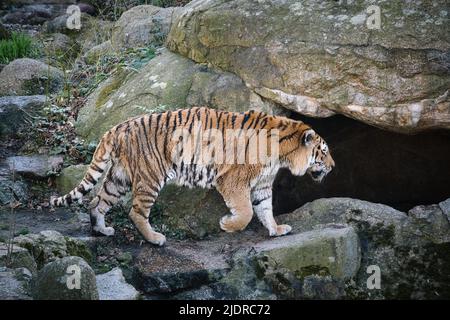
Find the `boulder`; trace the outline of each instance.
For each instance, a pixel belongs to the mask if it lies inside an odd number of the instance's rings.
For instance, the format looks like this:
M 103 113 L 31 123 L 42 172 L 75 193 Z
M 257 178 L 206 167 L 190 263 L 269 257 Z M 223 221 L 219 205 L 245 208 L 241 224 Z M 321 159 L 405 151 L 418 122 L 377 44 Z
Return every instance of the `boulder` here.
M 67 57 L 75 52 L 77 46 L 74 42 L 69 36 L 62 33 L 57 32 L 49 35 L 46 39 L 45 47 L 46 55 L 50 56 L 51 59 L 54 56 L 60 55 L 64 55 Z
M 174 13 L 174 11 L 178 11 L 182 9 L 172 7 L 164 8 L 158 7 L 151 5 L 141 5 L 133 7 L 129 10 L 123 13 L 118 21 L 115 23 L 112 34 L 112 43 L 115 49 L 122 49 L 140 47 L 151 45 L 157 46 L 162 44 L 166 37 L 169 31 Z
M 208 105 L 213 108 L 232 111 L 244 111 L 250 109 L 261 109 L 268 112 L 276 112 L 272 104 L 263 102 L 258 96 L 249 90 L 239 78 L 232 74 L 209 69 L 205 66 L 200 65 L 178 55 L 163 49 L 161 53 L 153 59 L 137 73 L 131 73 L 120 69 L 109 78 L 103 82 L 99 86 L 89 97 L 85 107 L 81 109 L 75 126 L 77 131 L 88 143 L 99 140 L 102 135 L 113 126 L 131 117 L 142 114 L 188 107 L 195 105 Z
M 222 253 L 215 250 L 219 249 L 213 243 L 207 244 L 188 243 L 184 242 L 170 245 L 168 248 L 158 248 L 150 246 L 143 247 L 137 256 L 133 270 L 133 281 L 139 289 L 149 295 L 173 294 L 183 290 L 194 289 L 202 285 L 212 283 L 223 277 L 227 272 L 229 266 L 226 262 Z
M 137 300 L 140 295 L 138 291 L 131 285 L 127 283 L 120 268 L 117 267 L 106 273 L 102 274 L 96 276 L 96 280 L 99 296 L 99 300 Z
M 32 299 L 29 293 L 29 283 L 31 279 L 31 274 L 26 268 L 11 269 L 3 267 L 0 267 L 0 300 L 30 300 Z
M 31 234 L 16 236 L 13 241 L 16 245 L 27 249 L 36 261 L 38 269 L 43 267 L 47 263 L 55 260 L 59 258 L 63 258 L 69 256 L 78 256 L 83 258 L 88 261 L 92 260 L 92 253 L 85 243 L 77 239 L 63 236 L 61 233 L 53 230 L 45 230 L 47 231 L 42 231 L 37 234 Z
M 39 61 L 27 58 L 23 58 L 21 59 L 17 59 L 6 65 L 0 73 L 0 96 L 11 95 L 32 95 L 59 92 L 63 87 L 64 76 L 62 71 Z
M 166 44 L 168 48 L 200 63 L 208 63 L 235 74 L 242 78 L 246 85 L 262 97 L 307 116 L 326 117 L 339 113 L 366 123 L 392 131 L 412 133 L 435 128 L 450 128 L 449 71 L 448 12 L 445 8 L 445 0 L 441 0 L 433 3 L 413 1 L 400 5 L 396 3 L 373 5 L 373 1 L 368 0 L 355 3 L 327 0 L 299 2 L 294 0 L 249 2 L 244 0 L 221 0 L 207 1 L 197 0 L 189 3 L 173 23 Z M 381 27 L 370 23 L 378 18 L 377 9 L 380 14 Z
M 55 183 L 56 183 L 56 187 L 60 194 L 65 194 L 69 192 L 80 183 L 88 169 L 89 165 L 78 164 L 80 165 L 74 165 L 64 168 L 56 178 Z
M 15 156 L 7 158 L 7 160 L 10 170 L 15 172 L 21 175 L 36 178 L 45 178 L 59 171 L 63 163 L 63 156 L 33 155 L 31 156 Z
M 84 61 L 88 64 L 95 64 L 100 58 L 114 53 L 114 48 L 113 48 L 110 40 L 104 42 L 89 49 L 83 56 Z
M 412 209 L 408 215 L 404 213 L 387 206 L 349 198 L 319 199 L 305 205 L 289 214 L 278 216 L 278 222 L 287 223 L 293 227 L 293 232 L 303 232 L 331 224 L 347 224 L 353 227 L 360 238 L 361 246 L 361 266 L 352 281 L 346 283 L 346 296 L 350 298 L 401 298 L 405 299 L 420 298 L 433 298 L 449 296 L 450 288 L 446 279 L 450 279 L 450 260 L 447 253 L 450 248 L 449 236 L 450 232 L 450 226 L 439 206 L 419 207 Z M 381 289 L 368 289 L 367 281 L 373 266 L 381 271 Z
M 95 274 L 91 267 L 80 257 L 69 256 L 49 263 L 42 268 L 32 283 L 32 291 L 34 299 L 43 300 L 98 300 L 98 294 Z
M 26 203 L 30 197 L 29 193 L 29 189 L 26 183 L 20 180 L 13 181 L 9 179 L 3 179 L 3 177 L 0 181 L 0 205 L 7 205 L 17 200 L 18 200 L 22 203 Z
M 0 265 L 15 269 L 16 268 L 25 268 L 31 272 L 31 273 L 35 273 L 37 271 L 37 267 L 36 263 L 33 258 L 28 251 L 24 248 L 14 245 L 10 246 L 5 243 L 0 243 Z
M 156 201 L 156 205 L 161 208 L 160 212 L 152 215 L 151 219 L 156 220 L 159 225 L 163 225 L 168 231 L 168 235 L 177 238 L 186 238 L 202 239 L 209 235 L 215 234 L 221 231 L 219 225 L 220 218 L 229 212 L 222 197 L 217 191 L 199 188 L 195 188 L 191 189 L 174 185 L 168 185 L 164 187 Z
M 265 268 L 284 268 L 302 278 L 312 274 L 329 275 L 336 279 L 348 280 L 355 276 L 360 266 L 361 255 L 358 236 L 353 228 L 340 225 L 296 234 L 269 240 L 258 244 L 253 248 L 258 254 L 258 260 L 262 261 Z
M 36 4 L 35 1 L 30 1 L 27 3 L 19 3 L 23 6 L 16 7 L 5 14 L 2 18 L 3 22 L 9 24 L 35 25 L 39 25 L 65 12 L 68 6 L 64 4 L 75 3 L 75 1 L 60 1 L 60 3 L 51 3 L 51 1 L 46 1 L 47 3 L 42 3 Z M 14 0 L 12 5 L 17 5 Z
M 18 129 L 25 123 L 25 119 L 27 119 L 27 114 L 31 114 L 41 109 L 45 104 L 48 98 L 44 95 L 34 95 L 30 96 L 8 96 L 0 97 L 0 136 L 3 136 L 16 133 Z

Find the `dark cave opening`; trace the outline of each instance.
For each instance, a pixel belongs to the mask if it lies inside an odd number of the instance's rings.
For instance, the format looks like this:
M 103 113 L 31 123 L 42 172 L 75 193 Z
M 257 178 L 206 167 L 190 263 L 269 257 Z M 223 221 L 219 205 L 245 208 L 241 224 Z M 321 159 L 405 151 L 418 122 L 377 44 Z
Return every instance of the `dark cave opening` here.
M 302 121 L 308 124 L 326 140 L 336 163 L 336 167 L 325 179 L 321 184 L 314 183 L 309 176 L 295 177 L 287 170 L 280 170 L 274 184 L 274 196 L 273 200 L 274 212 L 278 214 L 289 212 L 309 202 L 319 198 L 340 197 L 350 197 L 391 206 L 399 210 L 406 211 L 417 205 L 435 204 L 450 197 L 450 131 L 439 130 L 411 135 L 395 133 L 376 128 L 346 117 L 337 115 L 329 118 L 311 118 L 293 114 L 291 118 Z

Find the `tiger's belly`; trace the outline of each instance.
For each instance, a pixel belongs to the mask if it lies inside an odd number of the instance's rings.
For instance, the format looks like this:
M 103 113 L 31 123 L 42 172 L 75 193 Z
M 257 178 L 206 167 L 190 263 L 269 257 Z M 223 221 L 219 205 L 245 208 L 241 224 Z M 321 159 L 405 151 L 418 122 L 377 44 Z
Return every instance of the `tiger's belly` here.
M 186 165 L 180 166 L 175 170 L 174 178 L 170 182 L 180 186 L 185 186 L 191 188 L 196 187 L 207 188 L 211 188 L 215 187 L 215 179 L 217 172 L 212 166 L 203 166 L 195 164 L 190 164 Z

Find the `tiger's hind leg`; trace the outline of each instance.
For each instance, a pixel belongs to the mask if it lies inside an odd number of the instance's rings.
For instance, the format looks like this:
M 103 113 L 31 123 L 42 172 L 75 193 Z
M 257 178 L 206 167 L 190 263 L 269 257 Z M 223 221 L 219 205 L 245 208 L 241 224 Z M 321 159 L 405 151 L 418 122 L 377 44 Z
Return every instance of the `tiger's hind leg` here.
M 154 231 L 149 222 L 149 217 L 151 208 L 155 201 L 157 196 L 160 188 L 149 188 L 141 187 L 133 193 L 133 201 L 132 208 L 129 214 L 130 219 L 132 220 L 134 224 L 145 240 L 151 243 L 161 246 L 166 242 L 166 237 L 162 234 Z
M 114 165 L 109 169 L 101 188 L 97 195 L 92 201 L 90 205 L 90 214 L 92 233 L 95 235 L 106 236 L 110 236 L 114 235 L 114 229 L 111 227 L 106 227 L 105 222 L 105 215 L 129 189 L 129 183 L 123 169 L 118 165 Z

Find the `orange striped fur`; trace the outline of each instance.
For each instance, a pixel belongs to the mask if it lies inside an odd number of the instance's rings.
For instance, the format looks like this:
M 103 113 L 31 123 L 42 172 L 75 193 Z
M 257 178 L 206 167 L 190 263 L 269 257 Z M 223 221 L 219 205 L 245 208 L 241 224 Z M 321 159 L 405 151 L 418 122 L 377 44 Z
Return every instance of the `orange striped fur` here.
M 273 218 L 272 207 L 272 184 L 278 169 L 286 167 L 295 175 L 304 175 L 307 171 L 314 180 L 320 181 L 333 169 L 334 163 L 325 141 L 308 126 L 302 122 L 254 111 L 239 113 L 220 111 L 202 107 L 149 114 L 133 118 L 117 125 L 105 133 L 98 145 L 89 168 L 80 184 L 66 195 L 50 200 L 53 206 L 69 205 L 74 201 L 78 201 L 93 188 L 106 170 L 106 175 L 100 190 L 91 203 L 91 221 L 94 233 L 102 235 L 114 235 L 114 229 L 105 225 L 104 216 L 113 205 L 130 189 L 133 194 L 133 202 L 129 217 L 146 240 L 159 245 L 165 244 L 165 236 L 153 230 L 149 222 L 150 210 L 160 191 L 166 183 L 172 180 L 181 185 L 190 187 L 197 186 L 209 188 L 215 187 L 225 200 L 230 212 L 221 219 L 220 225 L 223 230 L 229 232 L 243 230 L 250 221 L 254 212 L 272 236 L 279 236 L 290 232 L 291 227 L 287 225 L 278 225 Z M 194 148 L 211 148 L 213 139 L 226 141 L 228 131 L 236 133 L 237 144 L 222 143 L 223 150 L 212 150 L 209 155 L 216 156 L 227 148 L 235 151 L 236 162 L 202 162 L 189 154 L 191 145 L 185 141 L 196 134 L 203 134 L 202 140 L 194 141 Z M 259 150 L 273 161 L 263 162 L 250 160 L 255 152 Z M 266 142 L 266 150 L 254 141 Z M 179 130 L 186 136 L 178 135 Z M 236 160 L 241 155 L 241 163 Z M 241 154 L 236 150 L 240 146 Z

